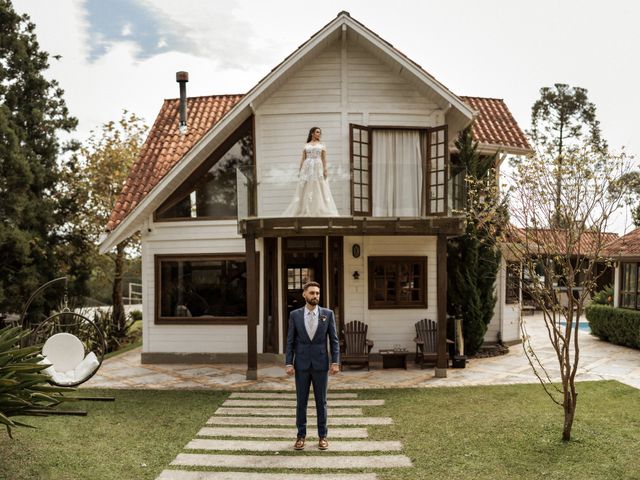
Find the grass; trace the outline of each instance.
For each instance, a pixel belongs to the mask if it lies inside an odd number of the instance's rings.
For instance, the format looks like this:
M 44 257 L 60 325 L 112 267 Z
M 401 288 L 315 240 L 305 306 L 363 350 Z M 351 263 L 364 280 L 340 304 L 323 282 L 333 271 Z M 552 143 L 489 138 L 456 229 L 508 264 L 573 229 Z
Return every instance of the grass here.
M 586 382 L 578 384 L 580 395 L 572 442 L 561 442 L 562 410 L 551 402 L 538 385 L 360 391 L 360 398 L 385 398 L 385 406 L 365 408 L 365 415 L 393 417 L 393 426 L 368 426 L 371 440 L 402 440 L 405 454 L 413 461 L 413 468 L 377 472 L 379 478 L 389 480 L 434 479 L 454 478 L 467 479 L 613 479 L 638 479 L 637 448 L 640 443 L 640 391 L 616 382 Z M 126 391 L 82 390 L 83 394 L 116 395 L 116 403 L 87 403 L 82 406 L 90 411 L 88 417 L 55 417 L 27 419 L 39 429 L 21 429 L 14 432 L 15 440 L 0 436 L 0 479 L 153 479 L 171 462 L 226 397 L 224 392 Z M 305 452 L 304 455 L 323 455 L 318 452 Z

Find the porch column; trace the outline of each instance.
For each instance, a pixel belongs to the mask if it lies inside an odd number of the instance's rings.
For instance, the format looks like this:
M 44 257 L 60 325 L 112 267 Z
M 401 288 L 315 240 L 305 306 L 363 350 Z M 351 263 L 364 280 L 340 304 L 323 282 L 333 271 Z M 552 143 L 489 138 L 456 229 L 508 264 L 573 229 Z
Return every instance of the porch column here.
M 435 371 L 435 376 L 442 378 L 447 377 L 447 368 L 448 364 L 446 348 L 447 320 L 447 237 L 443 234 L 438 234 L 437 237 L 437 340 L 437 361 Z
M 259 284 L 255 243 L 255 234 L 247 234 L 245 237 L 247 273 L 247 367 L 246 380 L 257 380 L 257 334 L 258 312 Z

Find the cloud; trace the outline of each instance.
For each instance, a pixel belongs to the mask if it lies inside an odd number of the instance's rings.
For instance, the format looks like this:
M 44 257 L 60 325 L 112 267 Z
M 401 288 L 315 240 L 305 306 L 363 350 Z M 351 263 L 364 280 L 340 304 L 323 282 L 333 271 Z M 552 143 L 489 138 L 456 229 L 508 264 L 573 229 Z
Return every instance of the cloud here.
M 252 24 L 238 15 L 236 2 L 229 0 L 206 2 L 191 0 L 178 2 L 166 0 L 111 0 L 107 2 L 100 0 L 87 0 L 85 4 L 89 35 L 89 60 L 95 62 L 122 42 L 133 42 L 135 49 L 135 59 L 143 61 L 168 52 L 177 52 L 208 59 L 222 69 L 244 69 L 249 65 L 260 63 L 268 46 L 262 41 L 257 42 Z

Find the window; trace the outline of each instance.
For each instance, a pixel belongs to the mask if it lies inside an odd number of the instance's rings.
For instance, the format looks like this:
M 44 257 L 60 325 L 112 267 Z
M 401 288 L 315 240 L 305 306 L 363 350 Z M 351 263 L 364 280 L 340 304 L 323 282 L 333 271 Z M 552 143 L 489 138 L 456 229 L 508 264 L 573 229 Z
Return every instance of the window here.
M 449 187 L 449 159 L 447 129 L 446 125 L 433 128 L 375 127 L 350 124 L 351 175 L 351 194 L 352 214 L 356 216 L 399 217 L 415 217 L 425 215 L 446 215 L 448 210 L 447 198 Z M 464 179 L 461 175 L 458 184 Z M 460 185 L 457 185 L 459 196 Z
M 371 215 L 371 178 L 370 180 L 371 167 L 370 130 L 366 127 L 351 124 L 350 129 L 351 147 L 352 203 L 352 208 L 353 214 L 362 216 Z
M 213 219 L 236 218 L 238 206 L 237 181 L 238 175 L 237 170 L 241 170 L 246 178 L 253 178 L 253 168 L 254 162 L 252 122 L 246 123 L 232 135 L 157 211 L 156 220 L 197 219 Z M 250 209 L 254 208 L 249 204 Z
M 369 308 L 373 309 L 380 308 L 427 308 L 427 300 L 426 276 L 427 268 L 427 257 L 368 257 L 368 286 Z
M 520 280 L 521 276 L 520 265 L 518 262 L 507 262 L 506 271 L 506 281 L 505 304 L 512 304 L 519 303 L 520 299 Z
M 638 304 L 639 282 L 639 278 L 638 273 L 639 263 L 635 262 L 625 262 L 621 264 L 621 275 L 620 308 L 639 309 L 640 305 Z
M 245 323 L 247 314 L 246 260 L 244 253 L 236 256 L 219 256 L 213 255 L 189 257 L 156 256 L 155 266 L 156 270 L 156 323 Z

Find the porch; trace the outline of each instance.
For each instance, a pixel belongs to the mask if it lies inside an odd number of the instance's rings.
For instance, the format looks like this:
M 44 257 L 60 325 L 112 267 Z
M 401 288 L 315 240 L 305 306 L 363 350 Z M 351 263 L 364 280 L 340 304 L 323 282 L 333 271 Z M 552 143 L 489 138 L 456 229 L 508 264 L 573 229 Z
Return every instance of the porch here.
M 239 220 L 238 231 L 244 237 L 247 266 L 247 380 L 256 380 L 258 373 L 258 348 L 261 343 L 263 353 L 282 353 L 286 344 L 287 319 L 290 311 L 303 305 L 301 289 L 306 280 L 315 280 L 321 284 L 324 306 L 336 312 L 338 331 L 348 322 L 359 320 L 382 329 L 382 321 L 388 334 L 374 333 L 375 348 L 390 348 L 397 343 L 390 338 L 402 338 L 405 348 L 415 335 L 414 323 L 427 316 L 438 322 L 438 357 L 435 375 L 445 377 L 447 369 L 446 318 L 447 267 L 446 262 L 447 238 L 464 233 L 464 219 L 460 217 L 432 217 L 413 218 L 347 217 L 325 218 L 247 218 Z M 385 280 L 385 268 L 399 275 L 401 270 L 408 272 L 409 278 Z M 259 326 L 263 336 L 260 342 L 258 326 L 260 319 L 265 323 Z M 386 291 L 389 286 L 396 289 L 390 294 Z

